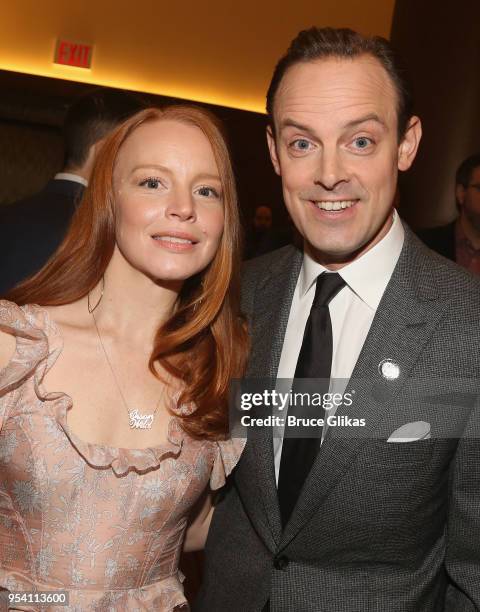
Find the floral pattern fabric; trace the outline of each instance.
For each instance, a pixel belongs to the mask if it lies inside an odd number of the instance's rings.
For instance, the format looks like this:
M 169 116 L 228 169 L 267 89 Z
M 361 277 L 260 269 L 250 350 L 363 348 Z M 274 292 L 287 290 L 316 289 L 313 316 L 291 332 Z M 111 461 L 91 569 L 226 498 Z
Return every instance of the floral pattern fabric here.
M 200 441 L 192 439 L 181 429 L 179 417 L 187 408 L 173 406 L 166 443 L 154 448 L 138 450 L 114 448 L 86 443 L 69 430 L 66 417 L 72 399 L 62 392 L 48 393 L 42 386 L 43 377 L 63 349 L 60 331 L 43 308 L 32 305 L 22 307 L 0 300 L 0 329 L 16 336 L 16 351 L 10 362 L 0 373 L 0 611 L 6 600 L 3 591 L 69 591 L 69 606 L 63 607 L 15 604 L 18 610 L 56 610 L 76 612 L 96 611 L 101 612 L 149 610 L 167 611 L 188 609 L 178 565 L 189 512 L 208 484 L 214 489 L 221 487 L 238 460 L 244 445 L 244 440 Z

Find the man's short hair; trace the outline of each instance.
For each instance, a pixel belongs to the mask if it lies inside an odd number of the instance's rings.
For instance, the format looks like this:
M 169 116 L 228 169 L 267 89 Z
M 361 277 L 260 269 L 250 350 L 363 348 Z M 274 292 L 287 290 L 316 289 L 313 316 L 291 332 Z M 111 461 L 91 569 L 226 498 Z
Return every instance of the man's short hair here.
M 480 153 L 477 153 L 470 156 L 463 161 L 458 168 L 456 174 L 456 184 L 464 187 L 468 187 L 472 177 L 473 171 L 478 167 L 480 167 Z
M 86 162 L 91 146 L 100 140 L 111 130 L 124 120 L 143 108 L 143 104 L 134 96 L 126 91 L 103 89 L 98 89 L 79 98 L 68 108 L 64 122 L 63 129 L 65 152 L 65 166 L 80 167 Z
M 412 114 L 412 97 L 408 83 L 391 46 L 387 40 L 379 36 L 367 37 L 347 28 L 322 28 L 314 27 L 301 31 L 291 43 L 285 55 L 280 59 L 275 68 L 267 94 L 267 109 L 270 125 L 274 126 L 273 115 L 275 95 L 286 70 L 295 64 L 329 58 L 345 58 L 349 59 L 365 55 L 369 55 L 377 59 L 385 69 L 391 79 L 397 94 L 397 106 L 398 134 L 399 140 L 403 138 L 407 127 L 408 121 Z

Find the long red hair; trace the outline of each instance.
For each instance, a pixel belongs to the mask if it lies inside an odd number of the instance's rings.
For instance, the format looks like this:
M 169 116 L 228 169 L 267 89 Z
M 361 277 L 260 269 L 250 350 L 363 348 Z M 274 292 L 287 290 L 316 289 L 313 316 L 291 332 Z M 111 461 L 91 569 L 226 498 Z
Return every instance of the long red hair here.
M 64 305 L 80 299 L 89 293 L 102 279 L 115 247 L 115 213 L 113 189 L 113 172 L 119 149 L 131 133 L 142 124 L 163 119 L 173 120 L 193 125 L 201 129 L 211 144 L 221 180 L 224 206 L 224 231 L 215 257 L 205 270 L 185 282 L 179 295 L 174 313 L 157 331 L 149 364 L 150 370 L 158 377 L 156 362 L 160 364 L 172 375 L 184 383 L 180 403 L 194 403 L 197 409 L 190 415 L 182 416 L 183 429 L 196 438 L 215 438 L 228 433 L 228 391 L 230 379 L 241 377 L 245 367 L 248 349 L 247 330 L 239 310 L 240 227 L 234 176 L 227 146 L 218 119 L 202 108 L 185 105 L 172 106 L 145 109 L 125 121 L 107 137 L 97 156 L 89 185 L 74 215 L 68 231 L 60 247 L 41 270 L 12 289 L 6 297 L 18 304 L 34 303 L 44 306 Z

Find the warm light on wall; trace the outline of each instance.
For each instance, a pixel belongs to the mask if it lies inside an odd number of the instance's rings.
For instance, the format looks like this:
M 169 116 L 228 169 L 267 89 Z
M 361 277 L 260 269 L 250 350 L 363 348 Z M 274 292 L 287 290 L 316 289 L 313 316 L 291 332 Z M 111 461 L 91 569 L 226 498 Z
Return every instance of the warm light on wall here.
M 206 4 L 190 0 L 165 4 L 154 0 L 117 0 L 113 3 L 105 0 L 84 0 L 72 4 L 61 0 L 16 0 L 3 3 L 0 24 L 0 69 L 156 94 L 263 113 L 265 109 L 265 94 L 273 68 L 293 37 L 301 30 L 314 24 L 353 28 L 363 32 L 388 36 L 390 29 L 395 0 L 346 0 L 340 3 L 336 0 L 305 0 L 293 3 L 259 2 L 255 0 L 209 0 Z M 57 38 L 69 41 L 83 41 L 94 45 L 94 57 L 90 68 L 76 68 L 52 63 Z
M 46 77 L 55 78 L 103 86 L 153 94 L 216 105 L 259 113 L 265 113 L 265 106 L 257 102 L 240 100 L 220 94 L 216 95 L 193 89 L 183 88 L 175 85 L 152 83 L 138 79 L 104 79 L 93 78 L 92 69 L 81 68 L 51 63 L 51 68 L 43 70 L 36 65 L 20 63 L 0 62 L 0 69 L 10 71 Z

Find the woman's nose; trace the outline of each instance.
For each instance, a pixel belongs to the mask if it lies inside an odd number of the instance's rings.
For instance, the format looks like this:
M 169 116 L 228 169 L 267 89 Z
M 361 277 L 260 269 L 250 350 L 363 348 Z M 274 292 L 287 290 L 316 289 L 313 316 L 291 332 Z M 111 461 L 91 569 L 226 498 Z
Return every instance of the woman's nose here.
M 176 190 L 171 196 L 170 200 L 167 206 L 166 213 L 167 217 L 176 218 L 181 221 L 192 221 L 196 219 L 195 204 L 192 193 Z

